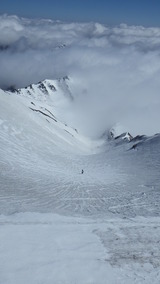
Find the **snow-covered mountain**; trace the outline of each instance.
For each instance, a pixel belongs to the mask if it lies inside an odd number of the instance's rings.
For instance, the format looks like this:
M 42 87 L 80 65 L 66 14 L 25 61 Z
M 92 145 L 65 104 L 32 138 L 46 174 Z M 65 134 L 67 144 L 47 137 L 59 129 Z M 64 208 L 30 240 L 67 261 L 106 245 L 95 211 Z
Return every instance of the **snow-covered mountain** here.
M 153 177 L 157 172 L 158 168 L 160 135 L 150 137 L 144 136 L 139 136 L 133 137 L 129 132 L 125 132 L 123 128 L 118 124 L 106 131 L 106 134 L 94 140 L 83 135 L 76 127 L 76 121 L 72 121 L 72 125 L 68 124 L 66 112 L 70 113 L 74 107 L 74 95 L 71 90 L 72 83 L 70 78 L 65 77 L 61 79 L 51 80 L 45 80 L 36 84 L 17 90 L 13 88 L 9 91 L 0 91 L 0 129 L 1 181 L 1 188 L 10 195 L 12 191 L 16 189 L 16 196 L 18 190 L 24 194 L 21 205 L 24 210 L 30 210 L 30 204 L 26 203 L 26 195 L 33 195 L 34 189 L 39 192 L 37 198 L 40 200 L 33 206 L 35 210 L 53 210 L 53 204 L 49 206 L 42 206 L 44 199 L 48 200 L 48 192 L 52 191 L 54 184 L 57 184 L 56 189 L 56 193 L 61 183 L 70 196 L 70 206 L 67 199 L 67 205 L 63 204 L 64 211 L 67 209 L 68 213 L 73 210 L 79 213 L 93 213 L 93 211 L 101 213 L 106 210 L 107 200 L 101 207 L 101 198 L 106 195 L 114 194 L 105 190 L 100 191 L 102 195 L 94 209 L 91 202 L 83 202 L 83 206 L 78 206 L 79 201 L 72 200 L 72 196 L 83 195 L 90 196 L 86 187 L 90 188 L 94 187 L 95 198 L 99 193 L 96 188 L 104 188 L 112 184 L 115 189 L 120 185 L 125 188 L 123 194 L 129 194 L 128 187 L 139 186 L 143 185 L 148 188 L 148 184 L 153 183 L 155 187 L 159 181 L 158 176 L 155 181 Z M 6 212 L 11 212 L 15 210 L 19 210 L 13 199 L 10 201 L 11 205 L 5 209 Z M 147 164 L 151 162 L 153 165 L 153 175 L 151 175 L 150 167 Z M 133 171 L 136 176 L 136 180 L 132 184 L 129 180 L 133 178 Z M 54 211 L 58 211 L 61 205 L 54 206 Z M 84 171 L 83 180 L 80 174 L 83 168 Z M 80 187 L 81 191 L 77 193 L 75 189 Z M 136 193 L 145 189 L 140 187 Z M 150 175 L 146 176 L 146 171 L 149 171 Z M 43 194 L 43 200 L 38 196 Z M 1 209 L 4 210 L 2 202 Z M 53 191 L 52 199 L 55 193 Z M 135 210 L 138 210 L 136 205 Z
M 160 158 L 160 133 L 150 137 L 143 135 L 133 137 L 131 129 L 126 130 L 118 124 L 113 126 L 97 139 L 84 136 L 76 126 L 76 120 L 71 122 L 70 113 L 75 106 L 71 78 L 65 77 L 57 80 L 46 80 L 21 89 L 16 89 L 12 87 L 6 91 L 0 90 L 0 224 L 9 224 L 2 231 L 1 236 L 5 249 L 0 251 L 4 259 L 11 264 L 9 276 L 13 273 L 18 277 L 20 269 L 23 280 L 27 269 L 31 269 L 31 262 L 37 263 L 37 259 L 33 254 L 32 244 L 36 238 L 36 244 L 37 254 L 41 251 L 43 270 L 45 260 L 52 264 L 54 254 L 55 256 L 54 264 L 60 256 L 60 262 L 63 267 L 64 274 L 57 274 L 59 263 L 49 269 L 51 278 L 47 283 L 51 283 L 53 278 L 64 283 L 67 275 L 68 282 L 74 280 L 78 283 L 87 283 L 86 279 L 92 275 L 96 283 L 104 283 L 109 274 L 111 283 L 115 284 L 116 279 L 121 279 L 123 283 L 132 283 L 138 268 L 137 282 L 144 277 L 150 281 L 151 275 L 159 282 L 159 251 L 156 244 L 159 240 L 156 233 L 159 229 L 158 220 L 154 218 L 159 216 L 159 188 L 160 180 L 159 176 Z M 16 244 L 19 257 L 13 268 L 13 260 L 8 258 L 7 249 L 10 244 L 10 239 L 5 237 L 10 235 L 9 228 L 14 225 L 20 226 L 14 230 L 12 241 Z M 81 267 L 88 267 L 82 278 L 80 271 L 75 274 L 65 264 L 69 262 L 75 271 Z M 19 244 L 32 231 L 33 238 L 29 245 Z M 8 268 L 3 265 L 2 279 L 4 283 Z M 38 283 L 31 272 L 30 283 Z M 75 249 L 79 263 L 73 263 Z M 40 245 L 48 240 L 48 246 L 43 249 Z M 15 246 L 11 245 L 12 256 L 16 257 L 13 250 Z M 63 216 L 54 215 L 47 215 L 47 213 L 58 213 Z M 27 257 L 29 249 L 32 261 Z M 73 216 L 66 220 L 63 215 Z M 152 237 L 149 233 L 151 227 L 153 232 Z M 80 259 L 84 254 L 86 261 Z M 132 270 L 129 279 L 127 273 Z M 39 270 L 39 263 L 35 266 Z M 143 268 L 140 267 L 143 259 Z M 19 242 L 17 246 L 17 233 Z M 56 243 L 52 243 L 54 237 Z M 103 248 L 107 249 L 107 255 Z M 45 269 L 44 275 L 48 275 Z M 41 273 L 41 279 L 45 278 Z M 20 262 L 23 257 L 24 263 Z M 61 237 L 65 235 L 65 240 Z M 84 251 L 79 248 L 84 247 Z M 68 252 L 66 257 L 66 247 Z M 148 252 L 146 256 L 146 247 Z
M 69 126 L 66 120 L 66 113 L 71 111 L 72 104 L 73 98 L 69 85 L 69 80 L 68 76 L 63 78 L 54 80 L 45 80 L 36 84 L 33 84 L 27 87 L 20 89 L 16 89 L 12 87 L 5 91 L 1 91 L 1 97 L 5 97 L 7 101 L 13 100 L 12 99 L 21 104 L 18 110 L 19 115 L 24 116 L 23 107 L 28 113 L 26 113 L 26 120 L 28 119 L 28 124 L 34 124 L 29 119 L 34 120 L 34 122 L 41 126 L 42 135 L 45 131 L 49 131 L 48 138 L 58 141 L 55 146 L 61 150 L 65 148 L 65 152 L 69 146 L 71 151 L 74 151 L 74 146 L 76 152 L 81 149 L 84 153 L 92 150 L 94 151 L 96 147 L 100 145 L 102 141 L 94 141 L 80 134 L 76 128 L 74 128 L 74 122 Z M 44 135 L 47 137 L 47 134 Z
M 160 213 L 159 209 L 160 197 L 160 136 L 159 132 L 160 110 L 159 94 L 160 86 L 160 62 L 159 57 L 160 27 L 129 26 L 125 24 L 110 27 L 99 23 L 75 23 L 56 21 L 45 19 L 31 19 L 21 18 L 15 15 L 0 15 L 0 153 L 0 284 L 117 284 L 160 284 Z

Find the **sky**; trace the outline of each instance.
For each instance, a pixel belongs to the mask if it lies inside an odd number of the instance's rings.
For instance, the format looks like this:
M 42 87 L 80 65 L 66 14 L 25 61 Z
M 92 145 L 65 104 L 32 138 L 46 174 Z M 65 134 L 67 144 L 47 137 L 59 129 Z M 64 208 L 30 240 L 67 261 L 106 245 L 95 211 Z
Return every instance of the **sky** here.
M 160 26 L 160 1 L 158 0 L 39 0 L 35 1 L 31 0 L 3 0 L 0 4 L 0 15 L 5 13 L 11 15 L 15 14 L 22 17 L 33 18 L 49 18 L 54 20 L 83 22 L 94 21 L 106 24 L 113 25 L 117 25 L 121 23 L 125 23 L 129 25 L 157 26 Z

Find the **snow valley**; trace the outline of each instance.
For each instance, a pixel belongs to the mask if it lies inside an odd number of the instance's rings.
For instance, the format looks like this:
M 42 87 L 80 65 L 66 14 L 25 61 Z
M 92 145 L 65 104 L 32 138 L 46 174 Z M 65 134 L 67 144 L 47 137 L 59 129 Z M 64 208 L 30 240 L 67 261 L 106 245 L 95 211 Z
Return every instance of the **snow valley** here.
M 129 27 L 123 24 L 119 27 L 111 28 L 98 24 L 67 24 L 45 20 L 38 21 L 5 16 L 1 16 L 0 20 L 2 33 L 0 57 L 1 61 L 0 120 L 0 270 L 0 283 L 6 284 L 23 283 L 67 284 L 146 283 L 159 283 L 160 279 L 159 267 L 160 263 L 159 244 L 160 240 L 159 191 L 160 180 L 159 175 L 160 160 L 159 107 L 158 81 L 159 71 L 159 28 Z

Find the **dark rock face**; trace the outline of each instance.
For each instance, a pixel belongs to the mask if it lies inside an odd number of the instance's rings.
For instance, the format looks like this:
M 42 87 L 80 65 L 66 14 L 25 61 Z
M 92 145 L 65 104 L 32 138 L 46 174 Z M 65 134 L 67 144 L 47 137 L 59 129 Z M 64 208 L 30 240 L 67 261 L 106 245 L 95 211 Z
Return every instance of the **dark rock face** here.
M 6 91 L 8 91 L 12 93 L 19 93 L 21 92 L 17 89 L 16 88 L 15 86 L 11 86 L 7 88 Z
M 56 91 L 56 89 L 54 85 L 49 84 L 48 86 L 52 91 Z
M 38 86 L 39 88 L 43 93 L 48 94 L 48 92 L 45 86 L 41 81 Z

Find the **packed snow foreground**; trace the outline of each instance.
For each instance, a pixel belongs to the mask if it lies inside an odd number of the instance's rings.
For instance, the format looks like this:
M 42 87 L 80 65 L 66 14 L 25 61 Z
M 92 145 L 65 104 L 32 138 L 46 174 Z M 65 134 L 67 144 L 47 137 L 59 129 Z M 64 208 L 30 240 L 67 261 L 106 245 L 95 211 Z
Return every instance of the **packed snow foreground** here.
M 66 77 L 56 80 L 46 80 L 22 89 L 6 91 L 0 91 L 0 214 L 0 284 L 43 284 L 97 284 L 160 283 L 160 253 L 159 249 L 160 239 L 159 186 L 160 134 L 151 137 L 141 136 L 132 137 L 132 133 L 122 133 L 119 125 L 113 126 L 96 139 L 92 139 L 81 133 L 70 115 L 74 110 L 78 111 L 76 102 L 72 94 L 72 90 L 74 83 L 71 78 Z

